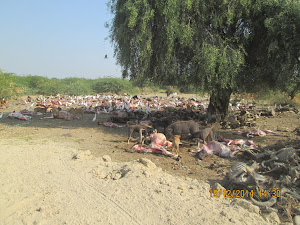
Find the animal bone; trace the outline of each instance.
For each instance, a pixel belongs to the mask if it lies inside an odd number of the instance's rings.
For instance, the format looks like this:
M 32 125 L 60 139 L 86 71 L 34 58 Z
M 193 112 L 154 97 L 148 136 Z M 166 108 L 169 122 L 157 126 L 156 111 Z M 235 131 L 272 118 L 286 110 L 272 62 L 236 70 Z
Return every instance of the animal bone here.
M 261 206 L 260 208 L 261 212 L 265 213 L 269 213 L 274 212 L 278 213 L 278 209 L 276 209 L 271 207 L 265 206 Z
M 291 148 L 283 148 L 277 151 L 270 154 L 270 159 L 268 160 L 263 161 L 261 164 L 263 168 L 266 168 L 266 165 L 268 165 L 272 167 L 272 170 L 268 172 L 270 172 L 276 169 L 276 168 L 282 166 L 280 167 L 286 168 L 285 164 L 284 163 L 296 162 L 298 157 L 294 148 L 290 147 Z M 278 169 L 280 168 L 277 168 Z
M 287 193 L 291 195 L 291 196 L 299 201 L 300 201 L 300 195 L 299 194 L 289 190 L 287 188 L 283 188 L 282 190 L 281 188 L 281 195 L 283 195 Z
M 251 180 L 251 176 L 247 176 L 248 174 L 250 175 L 254 174 L 255 170 L 258 164 L 254 163 L 250 166 L 242 162 L 238 162 L 231 167 L 231 169 L 228 174 L 229 179 L 233 181 L 235 183 L 240 184 L 249 183 Z
M 263 129 L 256 128 L 258 129 L 256 129 L 252 131 L 238 131 L 237 134 L 239 135 L 243 135 L 248 137 L 249 139 L 249 137 L 258 136 L 264 136 L 268 135 L 279 136 L 287 137 L 289 136 L 285 135 L 269 130 Z
M 276 161 L 283 162 L 287 162 L 285 163 L 292 161 L 294 161 L 294 159 L 296 156 L 296 152 L 294 148 L 290 147 L 291 148 L 285 148 L 281 149 L 273 154 L 271 155 L 271 159 L 272 158 L 276 159 Z
M 225 142 L 227 146 L 232 145 L 237 145 L 242 147 L 253 148 L 257 148 L 257 146 L 254 142 L 253 140 L 236 139 L 232 140 L 231 139 L 227 139 L 221 136 L 219 136 L 218 139 L 221 142 Z
M 244 184 L 251 183 L 251 181 L 255 181 L 253 182 L 258 185 L 261 182 L 265 182 L 269 179 L 266 177 L 256 173 L 255 170 L 258 169 L 258 163 L 254 162 L 249 167 L 246 163 L 240 162 L 238 162 L 231 167 L 231 169 L 228 174 L 229 179 L 234 183 L 239 184 Z
M 256 200 L 250 196 L 250 198 L 253 203 L 254 204 L 260 207 L 270 207 L 274 205 L 274 203 L 275 205 L 277 201 L 277 197 L 273 197 L 269 199 L 270 200 L 264 202 L 260 202 Z
M 125 127 L 111 122 L 98 122 L 98 125 L 104 125 L 104 126 L 113 128 L 116 127 Z

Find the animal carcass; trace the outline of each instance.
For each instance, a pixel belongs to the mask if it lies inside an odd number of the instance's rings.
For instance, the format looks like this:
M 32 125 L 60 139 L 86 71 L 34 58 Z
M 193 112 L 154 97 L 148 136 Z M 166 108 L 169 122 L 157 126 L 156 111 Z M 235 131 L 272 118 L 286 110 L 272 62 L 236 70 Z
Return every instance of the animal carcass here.
M 202 148 L 201 148 L 196 151 L 193 152 L 196 153 L 197 153 L 200 158 L 203 158 L 203 153 L 208 155 L 212 154 L 217 155 L 221 157 L 235 157 L 233 156 L 241 150 L 238 148 L 236 148 L 232 150 L 227 146 L 219 142 L 215 141 L 212 141 L 208 143 L 203 145 Z

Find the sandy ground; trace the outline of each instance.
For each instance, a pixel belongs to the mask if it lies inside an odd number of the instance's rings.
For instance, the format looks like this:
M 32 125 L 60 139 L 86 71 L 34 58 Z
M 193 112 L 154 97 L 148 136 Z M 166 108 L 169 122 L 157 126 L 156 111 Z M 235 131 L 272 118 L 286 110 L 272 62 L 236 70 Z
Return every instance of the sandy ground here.
M 129 153 L 125 150 L 129 148 L 126 142 L 127 128 L 110 128 L 99 126 L 96 122 L 92 122 L 93 115 L 85 114 L 83 118 L 77 120 L 69 121 L 54 119 L 40 119 L 44 116 L 35 116 L 32 120 L 24 121 L 6 118 L 8 112 L 26 107 L 11 103 L 9 108 L 0 110 L 5 113 L 0 122 L 0 224 L 258 224 L 279 223 L 277 215 L 261 215 L 257 207 L 242 199 L 218 198 L 210 196 L 211 184 L 217 181 L 221 184 L 231 164 L 240 159 L 236 158 L 228 160 L 213 156 L 201 161 L 188 152 L 188 147 L 182 148 L 182 162 L 178 163 L 171 159 L 160 155 Z M 299 115 L 284 115 L 285 120 L 284 124 L 280 124 L 283 119 L 279 117 L 261 120 L 261 125 L 267 126 L 261 128 L 275 129 L 277 125 L 287 129 L 291 139 L 297 138 L 291 132 L 299 120 Z M 254 140 L 262 145 L 270 144 L 283 138 L 277 137 L 268 137 Z M 231 131 L 220 131 L 225 137 L 234 137 Z M 107 120 L 108 115 L 100 115 L 96 121 L 103 121 Z

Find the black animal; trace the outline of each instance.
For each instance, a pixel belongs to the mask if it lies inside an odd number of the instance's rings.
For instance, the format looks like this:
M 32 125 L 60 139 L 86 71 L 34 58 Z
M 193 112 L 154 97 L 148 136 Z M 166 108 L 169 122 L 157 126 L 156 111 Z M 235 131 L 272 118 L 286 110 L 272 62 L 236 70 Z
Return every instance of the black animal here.
M 174 135 L 185 135 L 189 134 L 193 135 L 195 133 L 199 131 L 199 125 L 195 122 L 192 120 L 188 121 L 180 121 L 173 123 L 166 128 L 166 135 L 167 139 L 171 139 Z
M 158 129 L 159 127 L 163 127 L 164 131 L 165 134 L 165 132 L 167 127 L 172 123 L 170 119 L 170 118 L 165 117 L 163 118 L 152 121 L 152 125 L 154 129 Z

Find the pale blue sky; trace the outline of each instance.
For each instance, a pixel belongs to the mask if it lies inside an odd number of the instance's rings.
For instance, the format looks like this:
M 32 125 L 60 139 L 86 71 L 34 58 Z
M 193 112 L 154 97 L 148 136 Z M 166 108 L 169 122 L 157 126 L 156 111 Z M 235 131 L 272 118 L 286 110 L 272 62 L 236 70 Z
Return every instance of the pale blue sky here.
M 104 27 L 105 22 L 110 22 L 112 17 L 106 5 L 107 0 L 0 0 L 0 68 L 5 72 L 10 72 L 20 75 L 34 75 L 45 76 L 49 78 L 82 77 L 89 78 L 108 77 L 121 77 L 120 67 L 116 65 L 116 61 L 113 57 L 113 49 L 111 45 L 110 39 L 104 40 L 109 34 L 109 30 Z M 107 53 L 109 59 L 103 59 Z

